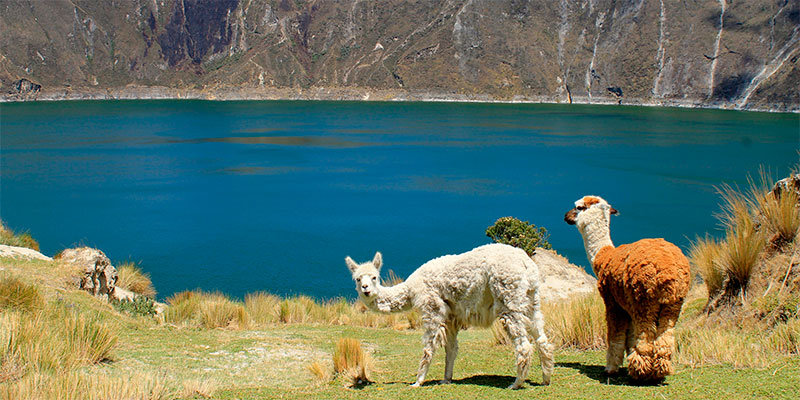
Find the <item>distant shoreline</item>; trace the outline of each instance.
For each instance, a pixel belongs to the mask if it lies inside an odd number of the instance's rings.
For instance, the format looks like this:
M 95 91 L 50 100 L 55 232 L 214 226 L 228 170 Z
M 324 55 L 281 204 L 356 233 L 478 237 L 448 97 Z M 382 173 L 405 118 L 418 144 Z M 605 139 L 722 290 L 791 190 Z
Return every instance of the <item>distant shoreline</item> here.
M 785 113 L 800 113 L 800 105 L 796 105 L 789 109 L 738 108 L 728 103 L 710 104 L 689 100 L 665 100 L 658 102 L 623 97 L 619 99 L 609 97 L 591 98 L 584 96 L 573 96 L 570 102 L 567 98 L 552 96 L 540 96 L 536 97 L 518 96 L 507 99 L 500 99 L 484 94 L 469 94 L 422 91 L 352 88 L 333 88 L 313 87 L 305 89 L 295 88 L 231 88 L 209 89 L 184 89 L 164 87 L 136 86 L 130 86 L 121 88 L 99 89 L 95 90 L 82 88 L 78 89 L 45 90 L 34 93 L 22 94 L 0 94 L 0 103 L 48 101 L 103 100 L 197 100 L 220 101 L 350 101 L 442 102 L 506 104 L 614 105 L 652 107 L 725 110 L 738 111 Z

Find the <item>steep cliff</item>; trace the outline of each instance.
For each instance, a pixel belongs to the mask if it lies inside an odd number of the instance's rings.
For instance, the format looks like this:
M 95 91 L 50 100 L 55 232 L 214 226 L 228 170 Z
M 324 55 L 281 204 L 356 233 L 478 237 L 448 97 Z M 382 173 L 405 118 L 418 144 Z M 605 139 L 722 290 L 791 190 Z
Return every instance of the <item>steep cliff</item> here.
M 374 92 L 390 98 L 439 98 L 705 106 L 800 111 L 800 2 L 787 0 L 577 0 L 151 0 L 7 0 L 0 3 L 0 80 L 4 99 L 95 96 L 130 97 L 154 95 L 171 96 L 180 95 L 261 98 L 289 96 L 360 98 Z M 36 91 L 20 89 L 20 79 L 42 87 Z

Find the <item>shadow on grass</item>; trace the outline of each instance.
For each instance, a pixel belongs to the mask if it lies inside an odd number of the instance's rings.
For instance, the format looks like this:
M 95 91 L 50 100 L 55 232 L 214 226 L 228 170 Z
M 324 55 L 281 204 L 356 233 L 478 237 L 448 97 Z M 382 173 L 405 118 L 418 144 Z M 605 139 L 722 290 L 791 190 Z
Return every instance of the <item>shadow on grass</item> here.
M 605 373 L 604 366 L 596 365 L 588 365 L 572 362 L 556 363 L 556 367 L 562 367 L 575 369 L 582 374 L 602 384 L 622 386 L 659 386 L 664 385 L 664 380 L 650 381 L 634 381 L 628 376 L 626 368 L 621 368 L 617 374 L 613 375 L 609 375 Z
M 451 385 L 472 385 L 490 387 L 501 388 L 505 389 L 514 383 L 515 377 L 513 376 L 489 375 L 477 375 L 464 378 L 452 380 Z M 425 387 L 441 385 L 440 381 L 436 380 L 428 380 L 421 385 Z M 531 386 L 542 386 L 540 382 L 533 382 L 529 380 L 525 382 Z M 392 384 L 398 384 L 402 382 L 389 382 Z M 405 384 L 410 385 L 410 382 Z

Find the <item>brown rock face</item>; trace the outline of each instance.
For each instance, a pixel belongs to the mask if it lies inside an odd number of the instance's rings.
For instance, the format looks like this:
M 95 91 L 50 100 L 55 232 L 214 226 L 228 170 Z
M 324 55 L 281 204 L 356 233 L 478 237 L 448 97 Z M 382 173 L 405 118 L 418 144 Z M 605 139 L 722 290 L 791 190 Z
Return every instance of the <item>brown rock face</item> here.
M 80 280 L 80 288 L 93 294 L 107 299 L 111 299 L 115 298 L 117 271 L 108 258 L 101 250 L 85 247 L 70 249 L 65 250 L 58 255 L 57 259 L 62 261 L 80 266 L 82 273 Z
M 83 95 L 132 96 L 130 92 L 118 94 L 128 87 L 200 91 L 200 95 L 217 96 L 235 90 L 246 98 L 265 98 L 268 91 L 285 90 L 296 95 L 320 88 L 349 94 L 348 98 L 359 99 L 376 91 L 391 91 L 393 98 L 500 100 L 671 105 L 800 111 L 800 2 L 781 0 L 721 1 L 567 0 L 384 0 L 380 1 L 238 0 L 128 0 L 75 2 L 68 0 L 4 2 L 0 12 L 0 83 L 2 96 L 12 99 L 13 84 L 23 78 L 42 86 L 39 98 L 78 98 Z

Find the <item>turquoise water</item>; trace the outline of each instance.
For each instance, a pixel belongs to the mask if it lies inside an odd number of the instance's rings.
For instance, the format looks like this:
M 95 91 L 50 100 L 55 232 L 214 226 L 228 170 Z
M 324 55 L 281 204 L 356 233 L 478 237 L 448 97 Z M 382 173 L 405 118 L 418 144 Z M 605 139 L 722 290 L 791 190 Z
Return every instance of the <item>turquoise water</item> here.
M 13 229 L 30 231 L 47 255 L 77 244 L 99 247 L 115 262 L 136 260 L 152 278 L 161 298 L 185 289 L 219 290 L 238 297 L 260 289 L 282 295 L 302 293 L 322 298 L 356 295 L 343 257 L 367 260 L 379 249 L 387 268 L 404 277 L 425 261 L 442 254 L 462 252 L 488 241 L 483 231 L 499 217 L 512 215 L 548 229 L 553 247 L 578 265 L 588 266 L 577 229 L 563 223 L 563 215 L 582 194 L 600 194 L 621 212 L 610 227 L 616 244 L 648 237 L 664 237 L 685 249 L 693 237 L 715 231 L 719 199 L 713 187 L 725 183 L 741 185 L 764 164 L 776 176 L 786 176 L 798 162 L 800 124 L 799 115 L 629 107 L 440 103 L 311 102 L 93 101 L 2 104 L 0 126 L 0 217 Z

